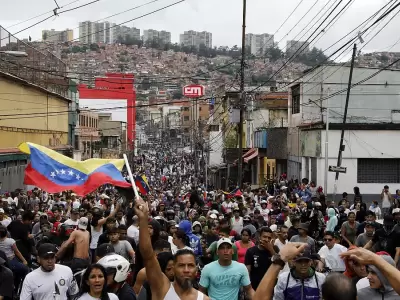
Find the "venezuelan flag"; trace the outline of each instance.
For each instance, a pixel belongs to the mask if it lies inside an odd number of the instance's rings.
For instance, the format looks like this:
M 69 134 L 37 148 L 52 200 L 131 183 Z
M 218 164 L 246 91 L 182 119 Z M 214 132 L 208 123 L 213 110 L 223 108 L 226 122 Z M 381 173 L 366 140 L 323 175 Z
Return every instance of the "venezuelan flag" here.
M 51 193 L 57 193 L 67 190 L 71 190 L 81 196 L 88 194 L 104 184 L 111 184 L 122 187 L 128 187 L 132 186 L 122 177 L 121 171 L 125 163 L 123 159 L 91 159 L 84 161 L 77 161 L 45 147 L 37 144 L 27 142 L 19 145 L 19 150 L 30 155 L 30 162 L 25 171 L 25 176 L 24 183 L 28 185 L 33 185 L 38 187 Z
M 139 176 L 141 175 L 137 175 L 135 178 L 135 183 L 139 191 L 142 195 L 146 195 L 148 194 L 150 190 L 149 186 L 147 182 L 147 179 L 145 175 Z

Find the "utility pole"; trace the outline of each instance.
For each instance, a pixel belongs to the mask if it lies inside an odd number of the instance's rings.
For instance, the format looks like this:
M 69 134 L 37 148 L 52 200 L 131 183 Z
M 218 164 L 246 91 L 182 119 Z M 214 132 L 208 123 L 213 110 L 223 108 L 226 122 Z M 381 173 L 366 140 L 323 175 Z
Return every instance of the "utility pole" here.
M 340 168 L 342 161 L 342 153 L 344 150 L 344 127 L 346 123 L 347 117 L 348 108 L 350 93 L 352 82 L 352 78 L 354 66 L 354 62 L 357 50 L 357 47 L 356 42 L 353 47 L 353 51 L 352 56 L 350 69 L 349 76 L 347 92 L 343 120 L 342 126 L 340 143 L 339 148 L 337 164 Z M 337 183 L 339 176 L 339 172 L 336 172 L 335 181 L 334 198 L 336 197 L 337 187 Z
M 330 111 L 329 106 L 329 102 L 330 88 L 328 88 L 328 95 L 326 107 L 326 121 L 325 119 L 326 124 L 325 143 L 325 170 L 324 191 L 326 195 L 329 192 L 327 191 L 328 187 L 329 161 L 329 136 L 329 115 Z
M 198 128 L 199 130 L 198 117 L 198 104 L 199 98 L 197 98 L 195 99 L 194 108 L 194 118 L 195 116 L 194 123 L 194 158 L 195 178 L 195 185 L 197 186 L 198 179 L 199 173 L 199 168 L 198 153 L 199 135 Z
M 239 188 L 242 188 L 243 180 L 243 157 L 242 159 L 243 153 L 243 128 L 245 108 L 245 94 L 244 87 L 245 73 L 244 75 L 245 69 L 245 54 L 246 46 L 245 42 L 246 24 L 246 0 L 243 0 L 243 11 L 242 32 L 241 61 L 240 76 L 241 74 L 240 83 L 240 109 L 239 132 L 239 146 L 238 169 L 238 184 Z

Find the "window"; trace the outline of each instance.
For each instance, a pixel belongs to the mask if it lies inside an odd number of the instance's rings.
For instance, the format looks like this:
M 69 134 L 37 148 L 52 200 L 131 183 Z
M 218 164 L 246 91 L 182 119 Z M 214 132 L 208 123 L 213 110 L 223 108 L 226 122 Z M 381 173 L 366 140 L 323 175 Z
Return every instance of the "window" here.
M 209 131 L 214 132 L 218 132 L 219 130 L 219 125 L 210 125 L 209 127 Z
M 384 184 L 393 183 L 400 183 L 400 159 L 382 159 L 365 158 L 358 159 L 357 168 L 357 183 L 380 183 Z
M 184 107 L 183 111 L 184 110 L 185 111 L 189 111 L 189 107 Z
M 200 105 L 199 110 L 200 111 L 202 111 L 202 107 Z
M 189 121 L 189 116 L 184 116 L 184 121 Z
M 292 114 L 296 114 L 300 113 L 300 84 L 297 84 L 291 88 L 292 100 L 292 111 L 291 109 Z

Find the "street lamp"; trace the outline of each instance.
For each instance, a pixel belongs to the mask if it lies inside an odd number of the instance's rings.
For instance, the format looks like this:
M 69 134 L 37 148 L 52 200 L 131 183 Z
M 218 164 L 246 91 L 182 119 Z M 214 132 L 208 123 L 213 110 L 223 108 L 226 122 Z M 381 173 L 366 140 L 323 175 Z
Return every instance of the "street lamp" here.
M 26 57 L 29 55 L 26 52 L 22 51 L 0 51 L 0 54 L 4 54 L 16 57 Z

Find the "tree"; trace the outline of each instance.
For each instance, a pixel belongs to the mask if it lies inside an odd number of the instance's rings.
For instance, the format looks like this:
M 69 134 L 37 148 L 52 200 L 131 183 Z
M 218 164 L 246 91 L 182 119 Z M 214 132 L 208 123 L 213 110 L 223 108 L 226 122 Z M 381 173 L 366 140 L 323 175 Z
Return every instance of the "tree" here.
M 274 62 L 283 57 L 283 53 L 279 47 L 275 46 L 270 46 L 272 47 L 267 48 L 265 53 L 265 57 L 269 58 L 272 62 Z
M 99 45 L 95 43 L 91 43 L 93 44 L 90 44 L 90 50 L 93 51 L 99 51 L 100 49 Z

